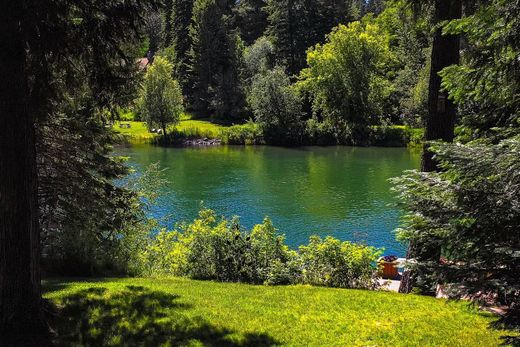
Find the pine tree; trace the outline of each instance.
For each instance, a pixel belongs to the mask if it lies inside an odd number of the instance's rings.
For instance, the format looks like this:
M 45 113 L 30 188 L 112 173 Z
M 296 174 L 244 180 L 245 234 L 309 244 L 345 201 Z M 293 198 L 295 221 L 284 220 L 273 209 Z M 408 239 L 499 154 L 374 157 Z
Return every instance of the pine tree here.
M 451 34 L 446 35 L 442 34 L 442 26 L 438 26 L 434 34 L 431 57 L 428 104 L 428 114 L 425 120 L 425 141 L 441 140 L 452 143 L 454 135 L 456 107 L 452 100 L 448 98 L 448 92 L 441 89 L 441 79 L 439 72 L 450 65 L 458 64 L 460 59 L 460 36 Z M 438 24 L 444 21 L 458 19 L 462 16 L 462 5 L 461 0 L 440 1 L 436 0 L 434 4 L 434 23 Z M 433 244 L 430 248 L 411 241 L 407 253 L 407 258 L 413 258 L 417 257 L 423 260 L 439 261 L 441 250 Z M 437 171 L 438 167 L 433 154 L 429 149 L 429 142 L 425 142 L 422 158 L 422 171 L 427 172 Z M 413 274 L 408 271 L 404 273 L 399 292 L 410 292 L 413 285 Z M 424 288 L 430 287 L 426 284 Z
M 137 40 L 143 26 L 142 13 L 148 13 L 153 2 L 138 2 L 102 1 L 94 8 L 90 2 L 75 2 L 75 7 L 62 0 L 9 2 L 0 15 L 0 35 L 4 47 L 0 52 L 1 57 L 0 76 L 3 82 L 0 87 L 0 221 L 0 335 L 5 345 L 44 345 L 46 341 L 32 336 L 46 330 L 41 310 L 40 273 L 40 237 L 38 189 L 38 172 L 35 128 L 37 123 L 54 117 L 59 110 L 57 106 L 63 102 L 72 90 L 76 94 L 91 93 L 90 104 L 98 115 L 111 108 L 116 97 L 123 95 L 128 89 L 129 78 L 135 69 L 136 55 L 127 50 L 128 46 L 137 45 Z M 78 172 L 90 169 L 87 165 L 75 168 Z M 62 161 L 68 161 L 67 157 L 60 157 Z
M 163 39 L 163 43 L 164 43 L 163 47 L 168 47 L 172 45 L 173 43 L 173 32 L 172 28 L 173 20 L 172 21 L 173 14 L 173 10 L 174 0 L 166 0 L 165 2 L 163 14 L 164 14 L 164 22 Z
M 190 27 L 190 37 L 192 45 L 189 55 L 190 61 L 189 67 L 192 88 L 190 94 L 191 98 L 190 102 L 194 111 L 202 115 L 214 115 L 220 118 L 235 118 L 240 116 L 241 109 L 244 102 L 240 86 L 238 68 L 241 58 L 241 52 L 240 43 L 235 34 L 229 30 L 228 17 L 223 14 L 229 8 L 226 2 L 223 9 L 213 0 L 196 0 L 194 7 L 192 23 Z
M 171 29 L 171 43 L 175 47 L 176 57 L 177 59 L 175 63 L 175 76 L 182 88 L 184 95 L 188 94 L 190 90 L 189 85 L 188 71 L 189 57 L 189 53 L 191 45 L 190 26 L 193 12 L 194 0 L 172 0 Z
M 279 64 L 285 66 L 289 75 L 296 75 L 305 65 L 305 51 L 311 46 L 317 43 L 316 24 L 315 24 L 317 9 L 315 0 L 268 0 L 266 10 L 268 14 L 268 24 L 267 33 L 274 45 L 277 53 L 276 57 Z
M 324 40 L 326 35 L 335 27 L 339 24 L 346 24 L 354 20 L 360 19 L 361 11 L 359 1 L 355 0 L 318 0 L 318 5 L 319 11 L 317 15 L 319 23 L 319 27 L 316 29 L 320 43 Z
M 306 51 L 318 43 L 322 43 L 334 27 L 341 23 L 346 24 L 351 21 L 359 18 L 361 14 L 363 1 L 354 0 L 268 0 L 266 8 L 268 15 L 268 21 L 267 34 L 275 45 L 278 63 L 286 67 L 287 71 L 290 75 L 296 75 L 306 64 Z
M 265 8 L 267 4 L 266 0 L 240 0 L 233 10 L 234 16 L 234 21 L 237 28 L 239 29 L 241 37 L 248 46 L 254 43 L 256 39 L 263 35 L 268 23 L 267 18 L 267 14 L 264 8 Z

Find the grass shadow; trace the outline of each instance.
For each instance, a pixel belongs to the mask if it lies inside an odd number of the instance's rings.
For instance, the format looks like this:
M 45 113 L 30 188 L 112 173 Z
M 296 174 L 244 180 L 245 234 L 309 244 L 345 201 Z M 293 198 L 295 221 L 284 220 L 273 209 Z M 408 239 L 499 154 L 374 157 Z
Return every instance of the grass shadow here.
M 159 346 L 163 345 L 172 346 L 197 344 L 207 346 L 271 346 L 280 344 L 266 334 L 249 334 L 239 335 L 228 329 L 211 325 L 202 318 L 190 317 L 187 313 L 191 306 L 179 301 L 179 296 L 157 291 L 152 291 L 144 287 L 136 286 L 127 286 L 119 290 L 111 290 L 101 287 L 95 287 L 79 291 L 57 300 L 57 308 L 52 320 L 52 325 L 56 333 L 55 344 L 59 346 Z
M 69 287 L 70 286 L 68 283 L 64 282 L 61 280 L 43 280 L 42 283 L 42 292 L 45 293 L 49 293 L 58 291 L 63 290 Z
M 42 280 L 42 293 L 49 293 L 63 290 L 71 286 L 71 283 L 76 282 L 95 283 L 99 283 L 112 282 L 118 278 L 127 278 L 125 277 L 113 277 L 109 279 L 107 278 L 102 278 L 80 277 L 65 277 L 55 278 L 49 277 L 51 278 L 46 278 Z

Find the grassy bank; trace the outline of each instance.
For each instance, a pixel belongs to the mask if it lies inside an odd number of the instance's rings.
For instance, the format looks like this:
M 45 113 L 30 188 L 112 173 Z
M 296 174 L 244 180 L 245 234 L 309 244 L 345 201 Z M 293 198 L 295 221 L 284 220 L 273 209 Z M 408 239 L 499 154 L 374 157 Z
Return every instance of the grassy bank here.
M 50 280 L 45 283 L 46 297 L 56 304 L 59 310 L 53 323 L 58 335 L 57 342 L 66 345 L 170 345 L 251 346 L 259 345 L 326 346 L 497 346 L 503 332 L 489 328 L 494 317 L 468 308 L 464 303 L 448 302 L 427 297 L 392 293 L 335 289 L 304 286 L 272 287 L 196 281 L 185 279 L 173 278 L 169 279 L 100 279 L 81 282 Z
M 225 126 L 213 123 L 208 120 L 193 120 L 189 115 L 185 115 L 177 126 L 168 128 L 168 132 L 174 132 L 181 135 L 184 138 L 218 138 L 222 130 Z M 114 131 L 122 136 L 122 142 L 135 143 L 150 143 L 158 135 L 154 133 L 151 133 L 143 122 L 133 121 L 123 121 L 121 122 L 116 122 L 113 127 Z M 121 123 L 130 124 L 130 128 L 120 126 Z

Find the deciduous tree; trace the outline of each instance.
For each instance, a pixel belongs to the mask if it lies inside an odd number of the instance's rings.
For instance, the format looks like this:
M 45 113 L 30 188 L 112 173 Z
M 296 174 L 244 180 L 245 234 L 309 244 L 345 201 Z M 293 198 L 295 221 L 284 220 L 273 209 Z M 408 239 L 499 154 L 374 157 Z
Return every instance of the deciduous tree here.
M 180 120 L 180 116 L 184 110 L 182 93 L 178 82 L 172 78 L 173 69 L 173 65 L 161 56 L 157 56 L 153 64 L 148 69 L 144 78 L 143 88 L 140 99 L 140 111 L 149 128 L 160 126 L 165 136 L 166 134 L 168 125 L 177 124 Z
M 368 127 L 373 121 L 371 117 L 381 114 L 381 106 L 390 85 L 385 76 L 384 62 L 392 56 L 388 48 L 388 40 L 384 32 L 374 23 L 353 22 L 346 26 L 340 25 L 330 34 L 326 43 L 322 45 L 318 44 L 313 50 L 309 51 L 307 60 L 309 67 L 301 71 L 299 87 L 310 93 L 312 98 L 314 111 L 320 114 L 324 120 L 334 127 L 337 136 L 346 137 L 352 142 L 357 143 L 366 141 L 368 134 Z

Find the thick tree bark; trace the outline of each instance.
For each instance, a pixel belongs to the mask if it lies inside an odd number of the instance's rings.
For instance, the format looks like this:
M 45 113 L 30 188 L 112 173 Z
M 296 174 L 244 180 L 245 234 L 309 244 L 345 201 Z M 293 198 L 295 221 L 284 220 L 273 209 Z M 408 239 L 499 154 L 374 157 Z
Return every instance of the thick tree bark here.
M 456 107 L 453 102 L 448 99 L 447 91 L 441 91 L 441 78 L 438 72 L 451 65 L 458 64 L 460 60 L 460 35 L 443 35 L 441 27 L 435 31 L 431 57 L 431 66 L 429 84 L 428 109 L 428 114 L 425 120 L 425 143 L 422 158 L 422 171 L 427 172 L 438 171 L 438 165 L 433 157 L 433 153 L 429 149 L 429 141 L 438 140 L 449 142 L 453 142 L 456 116 Z M 462 0 L 435 0 L 435 14 L 434 22 L 439 23 L 443 21 L 461 18 L 462 12 Z M 409 271 L 405 271 L 402 278 L 399 292 L 408 293 L 412 290 L 414 275 Z M 425 254 L 421 255 L 430 259 L 439 258 L 441 249 L 426 249 Z M 407 254 L 407 258 L 412 258 L 418 256 L 415 248 L 411 241 Z
M 0 15 L 0 41 L 2 45 L 0 52 L 0 236 L 0 329 L 1 343 L 7 345 L 35 345 L 37 340 L 33 336 L 45 333 L 45 326 L 41 309 L 41 300 L 39 250 L 40 245 L 38 223 L 37 186 L 37 176 L 35 142 L 34 117 L 29 110 L 25 45 L 22 29 L 23 1 L 8 2 Z
M 460 35 L 442 35 L 442 31 L 440 28 L 435 31 L 431 59 L 431 66 L 429 84 L 428 109 L 428 114 L 425 120 L 425 144 L 422 159 L 422 171 L 429 172 L 437 170 L 437 164 L 433 158 L 432 152 L 428 150 L 428 141 L 439 140 L 449 142 L 453 142 L 456 116 L 456 107 L 452 100 L 448 100 L 448 95 L 446 91 L 441 91 L 441 79 L 439 72 L 449 66 L 460 63 Z M 461 18 L 462 12 L 462 5 L 461 0 L 435 0 L 435 17 L 437 23 L 448 20 L 457 19 Z

